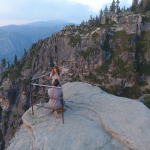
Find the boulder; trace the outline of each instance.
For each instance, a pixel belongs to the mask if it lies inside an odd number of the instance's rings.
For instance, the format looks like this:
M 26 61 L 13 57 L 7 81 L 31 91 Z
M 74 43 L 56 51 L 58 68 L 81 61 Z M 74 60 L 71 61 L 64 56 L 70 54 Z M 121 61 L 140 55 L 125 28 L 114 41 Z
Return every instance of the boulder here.
M 34 116 L 31 112 L 31 108 L 24 114 L 22 118 L 23 124 L 9 143 L 7 150 L 47 150 L 59 149 L 66 150 L 109 150 L 149 150 L 150 146 L 150 110 L 142 103 L 138 101 L 112 95 L 107 93 L 103 91 L 99 88 L 86 83 L 77 82 L 73 83 L 66 83 L 63 87 L 64 97 L 66 104 L 67 109 L 64 113 L 64 124 L 62 124 L 62 119 L 60 114 L 60 117 L 56 119 L 52 111 L 41 107 L 34 107 Z M 44 105 L 48 107 L 48 104 L 45 103 Z

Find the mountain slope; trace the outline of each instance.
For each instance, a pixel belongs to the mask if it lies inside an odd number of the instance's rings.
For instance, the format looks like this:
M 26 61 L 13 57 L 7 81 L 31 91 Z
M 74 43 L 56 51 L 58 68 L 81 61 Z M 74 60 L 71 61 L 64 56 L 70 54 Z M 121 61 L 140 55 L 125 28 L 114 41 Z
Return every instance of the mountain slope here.
M 0 60 L 4 58 L 7 60 L 9 60 L 9 62 L 13 62 L 14 58 L 14 55 L 17 55 L 19 59 L 22 57 L 24 51 L 24 47 L 25 49 L 29 49 L 30 45 L 31 42 L 32 44 L 32 40 L 28 38 L 29 37 L 18 33 L 13 33 L 9 32 L 7 33 L 6 33 L 0 36 Z
M 148 20 L 148 16 L 139 14 L 133 14 L 129 12 L 128 13 L 112 14 L 107 18 L 104 16 L 100 24 L 96 24 L 91 21 L 85 24 L 79 26 L 73 25 L 67 26 L 57 33 L 52 34 L 52 36 L 42 40 L 40 40 L 32 45 L 27 53 L 25 53 L 15 66 L 12 66 L 0 75 L 0 102 L 2 114 L 1 119 L 2 126 L 1 129 L 1 135 L 2 146 L 6 144 L 17 129 L 19 124 L 21 124 L 21 116 L 30 106 L 29 79 L 40 76 L 44 72 L 48 72 L 52 70 L 53 65 L 63 66 L 69 63 L 69 68 L 67 68 L 73 72 L 61 79 L 62 83 L 69 81 L 80 81 L 87 82 L 100 87 L 112 94 L 135 99 L 139 99 L 143 93 L 150 93 L 150 77 L 149 50 L 147 47 L 149 41 L 148 38 L 150 35 L 150 23 Z M 41 95 L 46 94 L 48 91 L 37 88 L 35 92 Z M 50 83 L 41 79 L 35 83 L 48 84 Z M 37 101 L 45 102 L 44 98 Z
M 65 21 L 51 21 L 49 22 L 37 22 L 25 25 L 21 25 L 17 26 L 18 25 L 12 25 L 1 27 L 0 28 L 0 63 L 1 65 L 1 60 L 5 58 L 7 60 L 5 61 L 13 62 L 14 58 L 13 58 L 15 54 L 19 57 L 17 58 L 20 59 L 24 52 L 24 48 L 28 51 L 29 48 L 31 44 L 36 42 L 40 39 L 42 39 L 46 38 L 50 36 L 55 32 L 57 32 L 70 23 L 66 23 Z

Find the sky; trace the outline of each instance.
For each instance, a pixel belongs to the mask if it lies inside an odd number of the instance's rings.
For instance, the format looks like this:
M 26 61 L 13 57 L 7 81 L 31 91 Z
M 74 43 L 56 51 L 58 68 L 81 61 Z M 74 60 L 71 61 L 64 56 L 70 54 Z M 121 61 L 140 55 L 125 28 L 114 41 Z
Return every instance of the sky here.
M 13 24 L 19 25 L 37 21 L 61 20 L 63 20 L 74 23 L 80 23 L 84 20 L 85 21 L 89 19 L 91 14 L 93 16 L 99 15 L 99 13 L 100 9 L 104 9 L 106 5 L 108 6 L 111 4 L 112 0 L 0 0 L 0 26 L 3 26 Z M 125 4 L 126 7 L 132 6 L 131 5 L 132 0 L 120 0 L 120 5 L 122 8 Z

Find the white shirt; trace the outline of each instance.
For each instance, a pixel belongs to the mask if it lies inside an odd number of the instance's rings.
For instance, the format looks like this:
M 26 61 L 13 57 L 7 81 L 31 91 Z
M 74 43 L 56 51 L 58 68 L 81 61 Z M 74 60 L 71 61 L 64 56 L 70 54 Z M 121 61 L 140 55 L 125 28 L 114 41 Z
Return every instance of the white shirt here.
M 55 73 L 52 77 L 53 82 L 55 79 L 58 79 Z M 61 77 L 61 74 L 60 75 Z

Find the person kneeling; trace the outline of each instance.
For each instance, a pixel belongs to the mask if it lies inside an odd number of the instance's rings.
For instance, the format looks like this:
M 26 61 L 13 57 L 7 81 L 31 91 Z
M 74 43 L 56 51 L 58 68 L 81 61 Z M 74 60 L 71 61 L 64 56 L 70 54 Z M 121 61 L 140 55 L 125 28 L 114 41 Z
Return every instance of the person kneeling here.
M 57 88 L 59 84 L 59 80 L 57 79 L 56 78 L 53 82 L 53 85 L 56 86 L 50 89 L 48 89 L 48 95 L 50 99 L 49 100 L 50 109 L 51 107 L 54 111 L 55 109 L 54 114 L 57 119 L 59 117 L 58 113 L 61 113 L 64 109 L 64 107 L 62 111 L 61 102 L 60 100 L 62 99 L 63 95 L 62 89 L 61 88 Z

